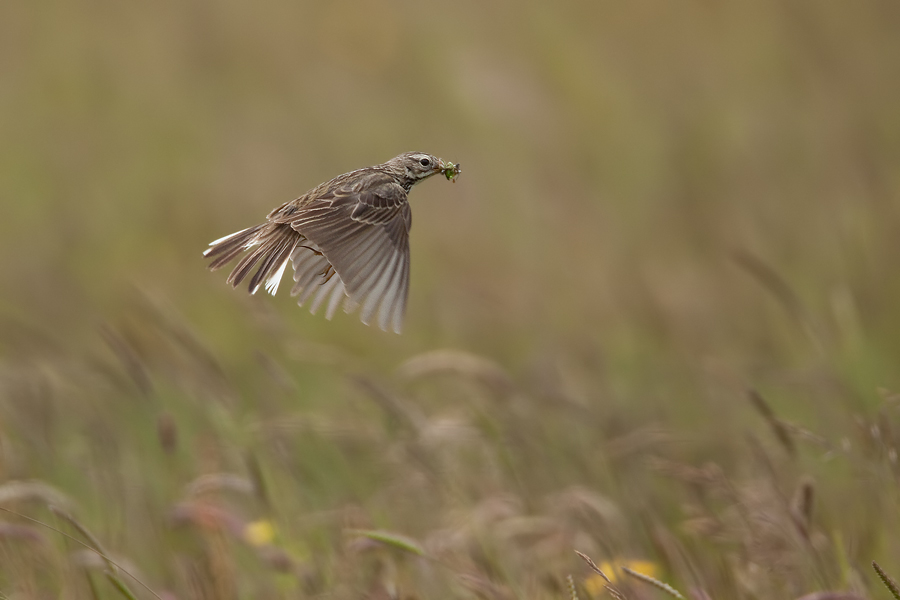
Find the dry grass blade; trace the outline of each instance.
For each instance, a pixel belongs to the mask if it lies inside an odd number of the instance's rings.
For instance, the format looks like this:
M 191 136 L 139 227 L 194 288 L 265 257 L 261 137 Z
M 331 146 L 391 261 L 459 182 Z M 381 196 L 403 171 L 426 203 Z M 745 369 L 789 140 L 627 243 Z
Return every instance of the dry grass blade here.
M 605 443 L 604 455 L 617 458 L 623 458 L 641 454 L 650 449 L 669 444 L 676 441 L 676 437 L 666 429 L 652 425 L 637 429 L 610 439 Z
M 38 500 L 48 505 L 52 505 L 69 507 L 73 504 L 68 497 L 54 487 L 40 481 L 21 481 L 13 480 L 0 485 L 0 503 L 8 504 L 13 502 Z
M 99 330 L 100 335 L 106 343 L 113 354 L 121 363 L 130 378 L 142 394 L 146 395 L 152 392 L 153 386 L 152 379 L 142 359 L 125 337 L 109 325 L 102 325 Z
M 56 515 L 65 520 L 84 536 L 90 543 L 93 548 L 106 564 L 108 569 L 105 573 L 106 577 L 121 594 L 130 600 L 136 600 L 133 593 L 121 579 L 118 574 L 120 570 L 118 564 L 111 560 L 107 552 L 96 537 L 82 524 L 78 521 L 70 514 L 52 505 L 48 508 Z
M 97 538 L 83 525 L 79 522 L 69 513 L 52 505 L 48 507 L 52 513 L 66 521 L 87 539 L 90 545 L 106 563 L 109 570 L 113 573 L 118 573 L 118 566 L 108 558 L 108 554 L 103 546 Z
M 394 422 L 415 432 L 421 431 L 424 421 L 424 417 L 371 379 L 364 376 L 357 376 L 352 378 L 353 382 L 381 407 L 384 411 Z
M 805 477 L 800 482 L 791 503 L 791 516 L 804 538 L 809 539 L 812 526 L 812 519 L 815 500 L 815 484 L 811 478 Z
M 225 373 L 215 356 L 204 344 L 189 325 L 187 320 L 171 305 L 163 298 L 145 289 L 137 289 L 138 300 L 148 321 L 156 324 L 161 331 L 169 335 L 171 339 L 179 345 L 192 357 L 220 382 L 225 382 Z
M 782 305 L 791 315 L 802 319 L 805 311 L 801 302 L 798 297 L 782 276 L 757 256 L 742 250 L 737 250 L 732 255 L 734 262 L 755 278 L 764 287 L 773 294 Z
M 625 596 L 618 590 L 613 585 L 609 578 L 594 562 L 589 556 L 577 550 L 574 550 L 576 554 L 584 560 L 593 571 L 601 576 L 606 583 L 605 587 L 610 594 L 612 596 L 618 600 L 626 600 Z
M 647 575 L 638 572 L 625 566 L 621 566 L 622 571 L 632 577 L 649 584 L 665 592 L 671 596 L 681 600 L 685 600 L 683 595 L 669 585 Z
M 104 562 L 111 568 L 126 574 L 133 579 L 157 599 L 162 600 L 162 598 L 152 589 L 131 573 L 98 549 L 48 524 L 23 514 L 1 507 L 0 510 L 14 515 L 49 529 L 82 546 L 101 557 Z M 73 520 L 68 521 L 74 525 L 83 535 L 87 530 Z M 87 533 L 88 539 L 95 539 L 91 534 Z M 66 518 L 65 514 L 60 514 L 61 517 Z M 108 577 L 112 573 L 107 573 Z
M 361 530 L 351 529 L 348 533 L 361 536 L 399 550 L 419 556 L 426 556 L 425 550 L 418 542 L 407 536 L 382 530 Z
M 411 380 L 437 374 L 451 373 L 473 378 L 483 383 L 494 392 L 500 395 L 505 395 L 514 391 L 515 387 L 512 379 L 502 367 L 495 362 L 483 357 L 465 352 L 453 350 L 436 350 L 417 355 L 407 360 L 397 369 L 397 373 L 404 379 Z
M 872 566 L 884 584 L 892 594 L 895 599 L 900 600 L 900 589 L 897 584 L 880 566 L 876 561 L 872 561 Z
M 131 591 L 117 575 L 111 572 L 106 572 L 105 574 L 107 578 L 116 589 L 125 597 L 130 600 L 137 600 L 136 596 Z
M 16 540 L 20 540 L 40 543 L 44 542 L 44 538 L 37 529 L 28 525 L 22 525 L 6 522 L 0 522 L 0 541 Z
M 251 484 L 256 496 L 267 509 L 271 509 L 272 504 L 268 487 L 261 463 L 256 453 L 249 449 L 245 456 L 245 463 L 249 472 L 250 480 Z
M 796 600 L 865 600 L 862 596 L 847 592 L 821 591 L 823 592 L 816 592 L 805 595 Z
M 758 257 L 745 251 L 739 250 L 733 253 L 732 257 L 735 263 L 741 267 L 773 295 L 789 315 L 795 319 L 818 350 L 823 350 L 824 346 L 813 320 L 795 292 L 780 274 Z
M 499 584 L 494 583 L 481 576 L 472 574 L 458 574 L 458 580 L 463 586 L 482 600 L 515 600 L 516 598 L 509 589 Z
M 568 574 L 566 577 L 567 586 L 569 591 L 569 596 L 570 600 L 579 600 L 576 590 L 573 578 L 571 574 Z
M 161 449 L 168 455 L 172 455 L 177 451 L 179 438 L 177 422 L 170 412 L 164 412 L 157 417 L 157 436 Z
M 774 412 L 769 405 L 758 391 L 754 389 L 749 389 L 748 394 L 749 400 L 771 428 L 776 438 L 791 456 L 796 456 L 796 447 L 788 429 L 781 420 L 776 417 Z
M 623 518 L 623 513 L 619 506 L 609 498 L 599 493 L 581 486 L 574 485 L 550 497 L 550 504 L 554 507 L 554 511 L 558 514 L 568 513 L 574 515 L 580 515 L 590 518 L 595 518 L 607 524 L 619 521 Z
M 609 584 L 611 584 L 611 581 L 608 577 L 594 562 L 590 557 L 583 553 L 575 549 L 575 553 L 580 557 L 588 564 L 590 568 L 598 574 Z
M 185 498 L 194 498 L 212 493 L 218 493 L 224 491 L 229 491 L 244 495 L 252 495 L 255 491 L 253 482 L 246 478 L 239 475 L 228 473 L 212 473 L 199 476 L 185 487 Z
M 848 454 L 848 449 L 835 444 L 825 437 L 808 429 L 784 420 L 779 420 L 781 425 L 798 440 L 809 442 L 818 448 L 826 451 L 828 455 L 839 454 Z
M 704 487 L 714 487 L 719 490 L 727 487 L 727 482 L 720 467 L 714 463 L 708 463 L 701 467 L 697 467 L 661 458 L 651 457 L 648 461 L 648 466 L 666 476 L 686 484 Z

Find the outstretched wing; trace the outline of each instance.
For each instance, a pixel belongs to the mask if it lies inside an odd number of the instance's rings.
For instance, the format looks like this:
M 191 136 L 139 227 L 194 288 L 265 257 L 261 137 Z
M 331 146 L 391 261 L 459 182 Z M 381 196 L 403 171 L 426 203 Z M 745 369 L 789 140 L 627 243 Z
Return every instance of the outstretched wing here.
M 376 173 L 370 177 L 326 192 L 299 208 L 284 207 L 270 216 L 270 220 L 287 224 L 314 243 L 334 269 L 351 301 L 350 310 L 360 306 L 360 319 L 367 324 L 377 315 L 379 327 L 400 332 L 407 302 L 409 283 L 409 232 L 411 225 L 411 213 L 406 190 L 387 175 Z

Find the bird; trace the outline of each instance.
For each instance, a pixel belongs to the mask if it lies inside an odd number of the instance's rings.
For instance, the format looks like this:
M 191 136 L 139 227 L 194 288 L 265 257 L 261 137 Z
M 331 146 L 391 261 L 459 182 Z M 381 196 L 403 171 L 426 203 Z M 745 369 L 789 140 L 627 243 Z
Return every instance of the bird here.
M 359 309 L 361 322 L 368 325 L 375 320 L 382 330 L 401 333 L 408 297 L 410 274 L 409 234 L 411 227 L 411 211 L 407 196 L 415 185 L 439 173 L 454 181 L 461 171 L 460 166 L 425 153 L 408 151 L 384 163 L 345 173 L 315 187 L 299 197 L 272 210 L 263 223 L 236 232 L 211 242 L 203 254 L 210 261 L 208 268 L 213 272 L 245 253 L 226 280 L 235 288 L 249 276 L 248 291 L 254 295 L 261 286 L 274 296 L 288 264 L 292 265 L 294 283 L 291 293 L 302 307 L 307 302 L 313 315 L 326 302 L 326 318 L 330 320 L 343 299 L 344 310 L 349 313 Z

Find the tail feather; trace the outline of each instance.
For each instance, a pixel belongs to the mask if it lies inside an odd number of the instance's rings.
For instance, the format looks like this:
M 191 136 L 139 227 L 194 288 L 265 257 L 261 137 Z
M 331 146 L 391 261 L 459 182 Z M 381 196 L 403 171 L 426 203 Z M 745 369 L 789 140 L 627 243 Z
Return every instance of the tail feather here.
M 255 293 L 261 284 L 276 272 L 289 257 L 295 246 L 303 237 L 287 225 L 277 225 L 270 230 L 262 232 L 258 239 L 258 246 L 238 262 L 226 281 L 236 288 L 261 261 L 258 270 L 251 279 L 248 288 L 251 293 Z
M 288 227 L 288 231 L 282 234 L 281 239 L 271 241 L 272 246 L 255 275 L 251 279 L 248 287 L 254 294 L 265 280 L 268 284 L 269 289 L 277 290 L 278 281 L 268 282 L 270 278 L 274 278 L 276 273 L 283 274 L 283 269 L 300 239 L 299 235 Z
M 264 284 L 267 291 L 274 295 L 288 263 L 292 263 L 296 284 L 291 291 L 292 296 L 299 296 L 298 303 L 302 305 L 312 298 L 310 310 L 314 313 L 328 299 L 326 317 L 331 319 L 341 299 L 345 299 L 344 308 L 349 313 L 357 307 L 348 296 L 342 280 L 317 246 L 287 224 L 267 222 L 229 235 L 214 241 L 204 253 L 205 257 L 213 259 L 209 266 L 210 270 L 216 270 L 246 252 L 228 276 L 227 282 L 236 288 L 255 270 L 248 284 L 249 293 L 255 293 Z
M 220 268 L 231 261 L 243 252 L 257 243 L 257 236 L 260 231 L 266 224 L 263 224 L 243 230 L 239 231 L 219 239 L 211 243 L 209 248 L 203 253 L 204 257 L 213 259 L 209 266 L 209 270 L 216 270 Z

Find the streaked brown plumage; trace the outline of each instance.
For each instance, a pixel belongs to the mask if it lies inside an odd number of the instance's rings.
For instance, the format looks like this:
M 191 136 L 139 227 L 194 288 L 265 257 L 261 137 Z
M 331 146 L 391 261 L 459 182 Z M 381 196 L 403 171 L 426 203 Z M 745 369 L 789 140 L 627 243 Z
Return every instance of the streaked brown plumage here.
M 347 313 L 359 308 L 362 322 L 368 324 L 375 317 L 381 329 L 400 332 L 406 307 L 409 285 L 409 234 L 412 218 L 407 196 L 415 184 L 437 173 L 455 177 L 460 167 L 426 154 L 413 152 L 400 155 L 385 163 L 345 173 L 312 189 L 300 197 L 273 210 L 262 224 L 236 232 L 211 243 L 203 255 L 211 260 L 210 269 L 215 271 L 246 251 L 227 279 L 235 288 L 256 268 L 249 281 L 249 291 L 254 294 L 262 284 L 274 296 L 288 261 L 293 265 L 295 283 L 291 292 L 301 306 L 308 301 L 314 314 L 327 299 L 326 317 L 330 320 L 342 299 Z

